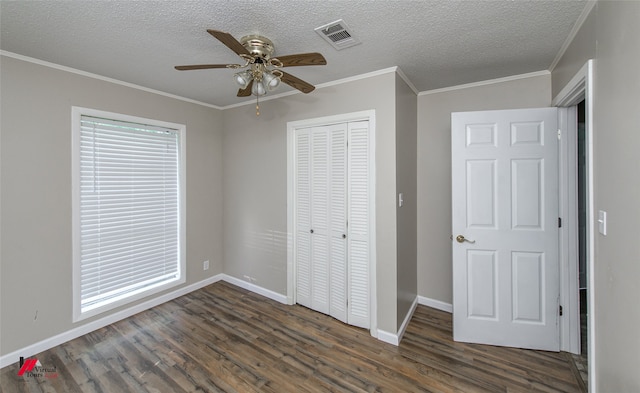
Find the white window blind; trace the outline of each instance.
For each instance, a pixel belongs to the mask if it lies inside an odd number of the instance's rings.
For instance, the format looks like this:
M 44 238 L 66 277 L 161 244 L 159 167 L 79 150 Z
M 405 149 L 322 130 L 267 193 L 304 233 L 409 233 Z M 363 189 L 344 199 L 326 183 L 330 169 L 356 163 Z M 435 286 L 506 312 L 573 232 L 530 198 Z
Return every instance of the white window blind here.
M 82 115 L 80 119 L 79 136 L 79 244 L 79 281 L 80 313 L 85 313 L 181 279 L 180 242 L 180 166 L 179 130 L 168 128 Z

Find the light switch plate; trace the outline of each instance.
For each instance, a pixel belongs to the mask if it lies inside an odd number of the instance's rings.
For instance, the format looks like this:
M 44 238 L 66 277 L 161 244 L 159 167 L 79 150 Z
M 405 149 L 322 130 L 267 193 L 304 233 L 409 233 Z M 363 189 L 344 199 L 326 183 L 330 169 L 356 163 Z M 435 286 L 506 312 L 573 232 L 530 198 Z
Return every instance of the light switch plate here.
M 600 210 L 599 212 L 598 210 L 598 217 L 599 231 L 602 235 L 606 236 L 607 232 L 607 212 L 605 211 Z

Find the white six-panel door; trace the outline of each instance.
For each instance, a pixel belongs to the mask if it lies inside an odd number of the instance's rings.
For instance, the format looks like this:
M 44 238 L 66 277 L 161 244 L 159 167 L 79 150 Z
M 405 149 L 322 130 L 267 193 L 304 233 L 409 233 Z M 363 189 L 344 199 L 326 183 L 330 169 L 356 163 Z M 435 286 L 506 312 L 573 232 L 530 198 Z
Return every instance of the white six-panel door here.
M 362 121 L 299 129 L 295 131 L 295 227 L 296 299 L 299 304 L 330 315 L 346 323 L 367 328 L 369 323 L 369 200 L 368 122 Z
M 459 341 L 559 351 L 558 309 L 559 287 L 558 240 L 558 171 L 557 108 L 552 108 L 456 113 L 452 114 L 452 172 L 453 284 L 454 340 Z

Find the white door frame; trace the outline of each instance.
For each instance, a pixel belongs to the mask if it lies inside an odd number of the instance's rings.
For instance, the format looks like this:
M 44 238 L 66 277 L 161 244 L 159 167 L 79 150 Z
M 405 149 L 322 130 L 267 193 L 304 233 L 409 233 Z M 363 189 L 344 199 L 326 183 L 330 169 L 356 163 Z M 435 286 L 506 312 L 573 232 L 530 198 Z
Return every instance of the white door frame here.
M 579 337 L 580 331 L 578 285 L 577 241 L 570 241 L 577 235 L 578 225 L 576 214 L 571 214 L 569 201 L 577 201 L 575 185 L 577 184 L 577 172 L 568 170 L 570 162 L 575 162 L 576 156 L 574 135 L 562 135 L 560 165 L 561 169 L 560 182 L 561 212 L 567 223 L 561 230 L 561 302 L 566 312 L 567 319 L 560 318 L 561 342 L 561 350 L 575 353 L 579 352 Z M 552 101 L 552 106 L 563 107 L 572 107 L 585 100 L 586 117 L 585 122 L 586 155 L 587 255 L 588 296 L 587 300 L 588 316 L 588 340 L 589 392 L 596 392 L 595 353 L 595 298 L 594 269 L 595 253 L 594 240 L 595 232 L 593 162 L 593 107 L 594 61 L 589 59 L 585 64 Z M 568 115 L 564 120 L 565 124 L 570 120 Z
M 287 256 L 287 304 L 296 304 L 295 276 L 296 278 L 295 249 L 294 245 L 295 237 L 295 192 L 294 188 L 295 162 L 295 131 L 298 129 L 365 120 L 369 122 L 369 150 L 370 163 L 369 178 L 370 190 L 369 194 L 370 230 L 370 263 L 369 267 L 370 287 L 370 332 L 372 336 L 377 337 L 377 302 L 376 279 L 376 213 L 375 192 L 376 188 L 375 175 L 376 171 L 375 166 L 375 109 L 366 111 L 356 112 L 289 122 L 287 124 L 287 231 L 288 235 Z

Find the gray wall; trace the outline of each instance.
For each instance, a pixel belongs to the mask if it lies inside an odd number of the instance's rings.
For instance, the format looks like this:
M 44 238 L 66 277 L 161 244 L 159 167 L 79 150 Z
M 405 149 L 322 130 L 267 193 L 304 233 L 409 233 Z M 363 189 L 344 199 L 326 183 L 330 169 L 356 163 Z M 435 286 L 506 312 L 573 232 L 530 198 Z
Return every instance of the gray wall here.
M 640 166 L 640 112 L 637 107 L 640 102 L 640 23 L 640 2 L 601 1 L 596 4 L 590 19 L 596 21 L 582 27 L 574 41 L 576 48 L 581 48 L 565 55 L 561 62 L 580 68 L 589 57 L 595 58 L 595 79 L 593 107 L 594 126 L 593 130 L 595 211 L 603 210 L 608 212 L 607 236 L 595 234 L 595 288 L 595 332 L 596 384 L 599 392 L 640 392 L 640 374 L 637 369 L 640 362 L 640 307 L 636 304 L 640 296 L 640 228 L 640 182 L 637 177 Z M 560 91 L 566 78 L 561 76 L 561 70 L 553 70 L 554 91 Z
M 551 90 L 550 75 L 543 75 L 498 83 L 419 95 L 418 99 L 417 174 L 417 219 L 417 253 L 418 295 L 445 303 L 452 304 L 452 253 L 450 236 L 451 232 L 451 132 L 450 128 L 452 112 L 537 107 L 548 107 L 551 101 Z
M 222 152 L 221 113 L 217 110 L 66 72 L 2 56 L 0 72 L 1 93 L 0 154 L 1 159 L 0 276 L 0 306 L 2 313 L 0 324 L 1 353 L 6 354 L 91 321 L 72 324 L 71 151 L 71 106 L 80 106 L 172 122 L 186 124 L 187 183 L 186 198 L 187 213 L 186 244 L 187 265 L 186 286 L 222 272 Z M 210 259 L 210 271 L 202 271 L 202 261 Z
M 378 329 L 396 333 L 396 226 L 395 191 L 396 187 L 395 112 L 395 73 L 390 72 L 377 76 L 319 89 L 308 95 L 287 96 L 276 100 L 264 101 L 260 104 L 260 116 L 256 118 L 254 106 L 244 106 L 225 110 L 223 114 L 224 130 L 223 146 L 224 168 L 223 181 L 224 203 L 224 272 L 247 282 L 246 276 L 253 277 L 255 285 L 286 295 L 287 281 L 286 268 L 287 236 L 287 122 L 373 109 L 376 111 L 376 159 L 377 279 Z
M 400 76 L 396 74 L 396 175 L 397 193 L 403 193 L 403 207 L 396 206 L 397 214 L 397 328 L 400 328 L 417 296 L 417 171 L 417 96 Z

